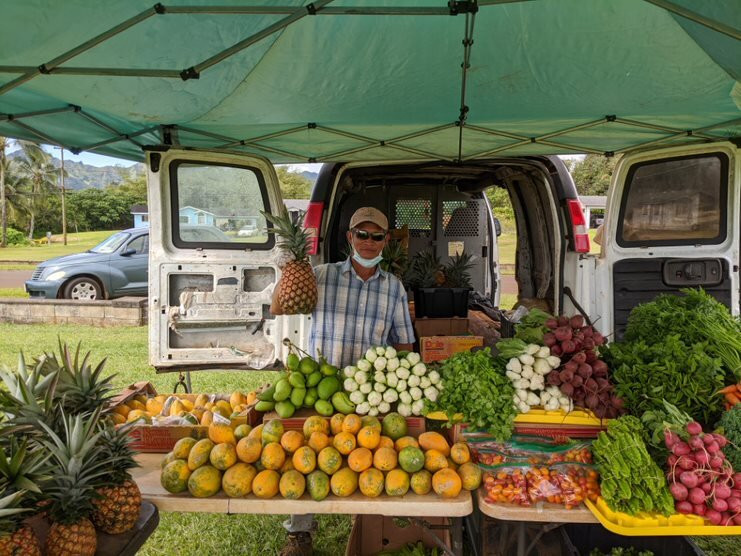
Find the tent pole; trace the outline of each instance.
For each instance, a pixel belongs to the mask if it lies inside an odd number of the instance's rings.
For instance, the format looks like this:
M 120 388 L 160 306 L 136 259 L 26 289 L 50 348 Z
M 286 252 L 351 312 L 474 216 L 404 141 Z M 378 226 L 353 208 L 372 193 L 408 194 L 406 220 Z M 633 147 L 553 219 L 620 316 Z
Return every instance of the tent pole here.
M 143 146 L 142 144 L 132 139 L 130 135 L 124 134 L 93 116 L 87 113 L 81 109 L 77 110 L 77 112 L 80 116 L 84 118 L 98 126 L 108 131 L 116 136 L 120 137 L 129 141 L 137 147 L 142 148 Z
M 64 107 L 38 111 L 16 114 L 0 114 L 0 121 L 16 120 L 38 116 L 50 115 L 72 111 L 76 107 L 69 105 Z
M 472 0 L 472 8 L 471 13 L 467 12 L 465 15 L 465 29 L 463 42 L 464 50 L 463 61 L 461 65 L 462 71 L 459 117 L 456 123 L 459 127 L 458 140 L 458 161 L 462 161 L 463 139 L 463 131 L 469 110 L 469 108 L 466 104 L 466 96 L 467 72 L 470 67 L 471 50 L 473 43 L 473 33 L 474 29 L 476 12 L 478 8 L 475 0 Z
M 678 5 L 668 0 L 643 0 L 670 12 L 704 26 L 712 30 L 726 35 L 737 40 L 741 40 L 741 31 L 733 27 L 720 22 Z

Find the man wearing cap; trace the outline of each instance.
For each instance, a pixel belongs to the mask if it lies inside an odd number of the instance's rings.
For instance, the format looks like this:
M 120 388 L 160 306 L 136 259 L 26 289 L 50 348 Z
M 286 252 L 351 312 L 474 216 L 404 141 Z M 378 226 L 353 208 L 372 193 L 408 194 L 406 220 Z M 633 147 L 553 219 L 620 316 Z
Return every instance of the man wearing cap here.
M 353 253 L 344 261 L 321 265 L 314 268 L 318 289 L 318 302 L 312 314 L 308 353 L 315 355 L 319 349 L 329 362 L 341 368 L 356 363 L 371 346 L 392 345 L 399 350 L 411 350 L 414 339 L 406 292 L 400 280 L 392 274 L 381 269 L 382 252 L 389 238 L 388 220 L 382 212 L 372 207 L 362 207 L 352 215 L 346 236 Z M 281 553 L 282 556 L 302 556 L 311 554 L 311 537 L 308 531 L 312 526 L 313 516 L 292 516 L 290 522 L 285 524 L 289 533 L 288 542 Z M 275 295 L 270 309 L 273 314 L 283 314 Z

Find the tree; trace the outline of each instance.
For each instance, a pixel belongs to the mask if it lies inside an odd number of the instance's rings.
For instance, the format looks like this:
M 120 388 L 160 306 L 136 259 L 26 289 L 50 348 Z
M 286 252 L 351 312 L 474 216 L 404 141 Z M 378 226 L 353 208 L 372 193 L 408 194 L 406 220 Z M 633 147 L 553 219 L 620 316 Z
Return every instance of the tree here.
M 9 139 L 0 136 L 0 225 L 1 229 L 0 242 L 0 247 L 7 247 L 7 207 L 6 188 L 5 184 L 6 180 L 6 169 L 7 161 L 5 151 L 9 144 Z
M 579 195 L 605 195 L 609 187 L 613 171 L 617 162 L 617 157 L 606 157 L 602 155 L 588 154 L 581 160 L 575 160 L 569 161 L 569 169 L 575 183 Z
M 284 199 L 309 199 L 312 188 L 312 184 L 310 180 L 298 173 L 290 171 L 286 166 L 276 166 L 276 171 L 280 184 L 281 193 Z
M 42 150 L 38 144 L 26 141 L 20 141 L 23 156 L 18 159 L 19 170 L 27 183 L 28 189 L 24 193 L 30 196 L 26 204 L 29 217 L 28 232 L 29 241 L 33 239 L 36 216 L 49 196 L 55 192 L 57 182 L 58 172 L 53 163 L 51 155 Z

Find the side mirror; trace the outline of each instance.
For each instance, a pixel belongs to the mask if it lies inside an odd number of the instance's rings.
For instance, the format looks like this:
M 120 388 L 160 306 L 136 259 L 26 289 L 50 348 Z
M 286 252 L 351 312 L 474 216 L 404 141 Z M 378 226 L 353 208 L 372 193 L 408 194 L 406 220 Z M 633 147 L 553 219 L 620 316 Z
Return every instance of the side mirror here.
M 123 251 L 122 251 L 120 255 L 126 257 L 131 256 L 136 254 L 138 252 L 134 249 L 130 248 Z
M 502 233 L 501 224 L 498 218 L 494 217 L 494 224 L 495 232 L 497 239 Z

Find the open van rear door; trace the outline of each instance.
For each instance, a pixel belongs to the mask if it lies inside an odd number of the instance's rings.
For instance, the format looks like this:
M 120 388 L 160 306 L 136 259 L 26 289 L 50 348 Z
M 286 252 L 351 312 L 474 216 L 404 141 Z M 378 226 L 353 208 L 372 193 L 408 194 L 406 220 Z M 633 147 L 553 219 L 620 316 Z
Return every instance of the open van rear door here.
M 661 293 L 674 293 L 689 287 L 702 287 L 735 313 L 739 313 L 739 149 L 729 142 L 670 148 L 628 155 L 618 163 L 613 177 L 606 216 L 603 255 L 598 265 L 598 279 L 603 288 L 601 315 L 603 320 L 600 327 L 607 333 L 614 332 L 616 340 L 622 338 L 630 311 L 637 305 L 651 300 Z
M 272 368 L 281 357 L 283 337 L 299 342 L 303 332 L 301 317 L 273 317 L 269 311 L 272 292 L 280 273 L 277 264 L 279 250 L 274 235 L 267 232 L 268 224 L 260 211 L 276 214 L 283 206 L 276 174 L 269 160 L 253 156 L 203 151 L 169 149 L 149 152 L 147 157 L 150 227 L 149 296 L 149 333 L 150 363 L 160 371 L 205 368 L 238 368 L 257 369 Z

